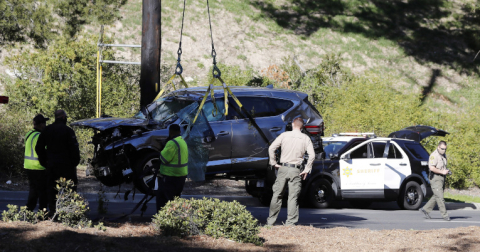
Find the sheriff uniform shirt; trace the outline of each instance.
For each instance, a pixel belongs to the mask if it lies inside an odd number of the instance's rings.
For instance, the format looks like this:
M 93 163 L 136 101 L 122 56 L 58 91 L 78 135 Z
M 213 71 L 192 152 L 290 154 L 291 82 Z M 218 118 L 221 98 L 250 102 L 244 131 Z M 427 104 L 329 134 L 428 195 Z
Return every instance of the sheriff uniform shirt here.
M 298 130 L 293 130 L 291 131 L 285 132 L 276 138 L 269 148 L 270 164 L 273 166 L 277 164 L 274 153 L 277 148 L 281 146 L 281 154 L 280 161 L 282 164 L 285 163 L 299 165 L 302 163 L 305 152 L 307 152 L 309 157 L 305 168 L 304 172 L 310 173 L 315 156 L 312 142 L 310 138 L 305 134 Z

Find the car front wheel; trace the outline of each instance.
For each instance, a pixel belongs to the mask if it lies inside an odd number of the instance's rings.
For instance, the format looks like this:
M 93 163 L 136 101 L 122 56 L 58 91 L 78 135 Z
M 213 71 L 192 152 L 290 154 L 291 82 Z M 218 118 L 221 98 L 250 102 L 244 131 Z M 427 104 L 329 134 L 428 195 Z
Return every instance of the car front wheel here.
M 424 197 L 423 193 L 420 186 L 417 182 L 413 181 L 409 181 L 400 195 L 398 200 L 397 202 L 400 208 L 408 210 L 415 210 L 419 209 Z
M 156 152 L 149 152 L 142 157 L 138 159 L 135 165 L 135 171 L 136 173 L 134 181 L 135 187 L 145 194 L 153 195 L 153 190 L 155 185 L 154 172 L 155 168 L 158 168 L 160 164 L 160 160 L 159 158 L 160 154 Z
M 313 207 L 318 208 L 326 208 L 330 207 L 334 200 L 334 194 L 333 189 L 331 184 L 328 180 L 324 179 L 318 179 L 312 183 L 308 192 L 308 196 L 309 200 Z

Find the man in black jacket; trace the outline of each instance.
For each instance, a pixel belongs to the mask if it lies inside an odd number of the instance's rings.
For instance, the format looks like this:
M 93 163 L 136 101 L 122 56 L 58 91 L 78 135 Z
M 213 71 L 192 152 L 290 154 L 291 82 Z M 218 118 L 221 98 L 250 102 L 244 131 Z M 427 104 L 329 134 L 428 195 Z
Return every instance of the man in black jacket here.
M 39 158 L 40 164 L 45 167 L 47 172 L 47 180 L 48 206 L 51 215 L 56 212 L 56 183 L 55 181 L 62 177 L 73 181 L 77 185 L 78 181 L 76 172 L 76 168 L 79 163 L 80 159 L 79 145 L 78 144 L 75 133 L 71 128 L 66 125 L 67 121 L 67 113 L 63 110 L 57 110 L 55 113 L 55 122 L 47 126 L 40 135 L 35 150 Z M 76 185 L 73 189 L 76 190 Z

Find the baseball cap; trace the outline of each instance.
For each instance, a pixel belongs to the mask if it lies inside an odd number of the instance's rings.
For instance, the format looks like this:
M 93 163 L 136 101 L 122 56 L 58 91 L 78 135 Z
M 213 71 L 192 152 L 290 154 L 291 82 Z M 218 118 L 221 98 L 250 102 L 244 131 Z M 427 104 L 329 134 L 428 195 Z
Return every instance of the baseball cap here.
M 33 120 L 36 123 L 44 123 L 49 120 L 49 118 L 45 118 L 43 115 L 39 114 L 35 116 Z

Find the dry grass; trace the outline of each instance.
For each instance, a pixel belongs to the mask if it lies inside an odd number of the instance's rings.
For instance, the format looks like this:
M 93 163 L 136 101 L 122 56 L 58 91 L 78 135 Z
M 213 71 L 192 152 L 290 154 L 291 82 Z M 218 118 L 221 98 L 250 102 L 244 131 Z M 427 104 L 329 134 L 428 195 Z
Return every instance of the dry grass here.
M 35 225 L 17 222 L 13 223 L 0 222 L 0 251 L 135 251 L 139 250 L 148 251 L 287 251 L 478 251 L 480 247 L 480 227 L 466 227 L 451 229 L 443 229 L 424 231 L 408 230 L 392 230 L 374 231 L 366 229 L 354 229 L 342 228 L 324 229 L 302 226 L 290 227 L 278 226 L 268 229 L 262 227 L 260 236 L 265 239 L 264 247 L 258 247 L 251 244 L 241 244 L 225 239 L 216 239 L 206 236 L 194 236 L 185 238 L 161 236 L 151 225 L 143 223 L 107 223 L 107 231 L 103 232 L 93 228 L 79 230 L 68 228 L 60 224 L 46 221 Z

